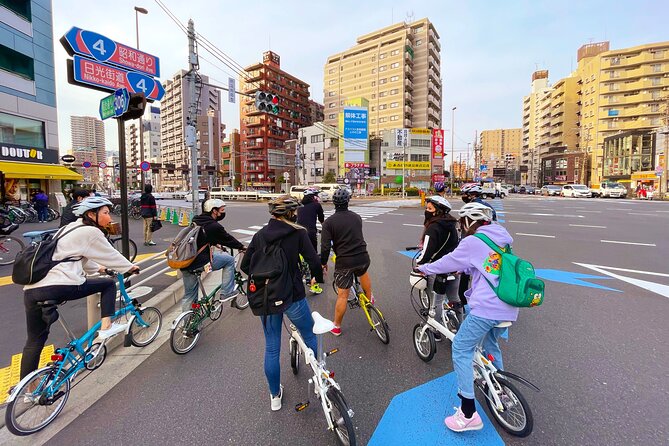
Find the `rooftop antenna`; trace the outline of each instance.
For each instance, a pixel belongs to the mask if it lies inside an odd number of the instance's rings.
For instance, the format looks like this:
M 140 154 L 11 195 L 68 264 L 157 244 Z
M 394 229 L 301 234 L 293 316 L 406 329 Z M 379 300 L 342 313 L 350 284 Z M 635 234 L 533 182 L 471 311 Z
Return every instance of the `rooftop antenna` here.
M 406 13 L 406 18 L 408 24 L 413 23 L 414 19 L 414 11 L 410 11 Z

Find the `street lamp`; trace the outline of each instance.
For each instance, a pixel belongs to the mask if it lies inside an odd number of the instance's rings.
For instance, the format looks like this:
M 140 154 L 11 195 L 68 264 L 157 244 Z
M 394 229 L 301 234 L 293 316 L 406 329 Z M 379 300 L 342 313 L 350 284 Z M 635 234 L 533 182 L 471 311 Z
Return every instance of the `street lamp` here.
M 450 192 L 452 196 L 453 191 L 454 163 L 454 136 L 455 132 L 454 125 L 454 121 L 455 111 L 457 107 L 453 106 L 452 109 L 452 115 L 451 138 L 451 157 L 450 180 Z
M 144 149 L 143 126 L 143 120 L 141 116 L 139 119 L 139 128 L 140 150 L 140 163 L 144 163 Z M 136 46 L 139 51 L 139 37 L 138 18 L 139 14 L 148 14 L 148 10 L 141 7 L 136 6 L 134 7 L 136 18 Z M 140 175 L 140 179 L 141 183 L 140 190 L 143 191 L 145 182 L 145 173 L 142 168 Z

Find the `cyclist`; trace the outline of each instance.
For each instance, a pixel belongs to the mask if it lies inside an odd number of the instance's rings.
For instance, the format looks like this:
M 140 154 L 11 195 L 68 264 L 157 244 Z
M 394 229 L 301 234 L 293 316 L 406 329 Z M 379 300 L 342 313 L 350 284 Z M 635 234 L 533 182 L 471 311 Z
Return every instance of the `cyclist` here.
M 443 182 L 435 182 L 434 184 L 434 188 L 436 195 L 443 197 L 445 196 L 445 189 L 446 191 L 445 183 Z
M 481 343 L 486 353 L 494 357 L 493 363 L 499 370 L 503 370 L 502 356 L 498 340 L 504 329 L 495 327 L 501 322 L 517 320 L 519 308 L 507 304 L 498 298 L 488 281 L 495 285 L 499 282 L 499 277 L 501 264 L 499 255 L 493 251 L 481 240 L 470 235 L 478 232 L 486 235 L 500 246 L 510 245 L 513 240 L 509 233 L 500 225 L 494 224 L 490 208 L 479 203 L 468 203 L 458 211 L 463 238 L 457 248 L 451 253 L 434 262 L 419 266 L 418 270 L 427 275 L 446 273 L 452 271 L 463 271 L 472 276 L 472 288 L 466 292 L 470 307 L 470 312 L 455 336 L 452 347 L 452 358 L 457 378 L 460 398 L 462 402 L 455 414 L 446 418 L 445 423 L 448 428 L 457 432 L 482 429 L 483 423 L 475 408 L 474 383 L 472 363 L 476 347 Z
M 326 274 L 330 250 L 332 248 L 336 256 L 334 280 L 338 290 L 334 321 L 335 327 L 331 332 L 335 336 L 341 336 L 341 323 L 347 308 L 347 301 L 355 276 L 359 277 L 360 283 L 365 293 L 374 304 L 370 275 L 367 271 L 370 265 L 370 258 L 367 251 L 362 229 L 362 218 L 357 214 L 347 209 L 350 199 L 350 192 L 344 188 L 339 188 L 334 192 L 332 200 L 335 207 L 335 213 L 326 219 L 322 226 L 321 243 L 321 264 Z
M 131 263 L 111 246 L 105 236 L 105 227 L 109 225 L 112 219 L 110 212 L 113 205 L 109 200 L 101 197 L 88 197 L 83 200 L 73 209 L 74 215 L 81 218 L 59 230 L 56 236 L 60 237 L 53 255 L 53 261 L 64 260 L 53 267 L 42 280 L 34 284 L 24 286 L 24 299 L 27 327 L 27 338 L 21 362 L 21 379 L 37 368 L 41 352 L 49 335 L 49 326 L 59 318 L 55 306 L 43 312 L 40 303 L 48 300 L 60 303 L 67 301 L 79 299 L 95 293 L 101 293 L 101 328 L 98 334 L 98 339 L 105 339 L 126 330 L 127 324 L 111 323 L 111 317 L 115 312 L 116 285 L 112 279 L 99 277 L 89 278 L 85 275 L 100 272 L 108 268 L 121 272 L 139 272 L 139 267 Z
M 216 246 L 223 246 L 244 251 L 246 247 L 234 237 L 227 232 L 219 222 L 225 218 L 225 202 L 220 199 L 208 199 L 203 204 L 203 213 L 193 218 L 193 223 L 203 228 L 198 234 L 197 245 L 199 253 L 194 261 L 186 268 L 182 269 L 184 288 L 184 295 L 182 301 L 182 310 L 186 311 L 190 309 L 193 302 L 197 299 L 198 291 L 198 283 L 197 276 L 191 272 L 211 263 L 212 270 L 222 269 L 221 284 L 221 297 L 224 302 L 234 299 L 239 293 L 235 288 L 234 275 L 234 257 L 227 253 L 221 252 L 212 252 L 211 247 Z M 208 248 L 200 249 L 208 245 Z
M 422 249 L 416 260 L 417 265 L 433 262 L 451 252 L 458 246 L 459 240 L 457 229 L 457 220 L 450 215 L 451 205 L 445 198 L 435 195 L 426 199 L 426 205 L 424 227 L 420 245 Z M 454 280 L 447 280 L 451 274 L 444 275 L 430 275 L 427 279 L 427 291 L 428 295 L 434 291 L 435 303 L 437 320 L 441 320 L 444 299 L 447 295 L 450 302 L 456 303 L 455 310 L 460 320 L 462 312 L 458 295 L 459 276 Z M 435 340 L 440 341 L 442 336 L 435 331 Z
M 474 202 L 482 204 L 491 208 L 493 216 L 493 221 L 497 221 L 497 216 L 496 212 L 492 206 L 487 202 L 481 198 L 483 191 L 482 187 L 478 185 L 474 185 L 465 188 L 461 191 L 462 195 L 462 201 L 466 203 Z
M 302 206 L 297 209 L 297 223 L 306 229 L 310 240 L 315 250 L 318 251 L 317 242 L 317 231 L 316 222 L 318 221 L 322 224 L 324 221 L 324 213 L 318 197 L 319 190 L 315 188 L 309 188 L 303 192 Z M 321 294 L 323 290 L 318 284 L 310 285 L 310 291 L 314 294 Z
M 298 267 L 300 254 L 308 263 L 313 277 L 312 283 L 323 282 L 322 271 L 317 253 L 310 241 L 306 230 L 296 223 L 297 218 L 296 211 L 301 204 L 291 195 L 284 195 L 269 202 L 269 211 L 271 217 L 267 225 L 255 234 L 241 263 L 241 270 L 250 275 L 254 272 L 250 270 L 251 260 L 255 251 L 260 250 L 268 243 L 279 243 L 285 255 L 287 262 L 286 266 L 293 283 L 292 289 L 286 290 L 286 305 L 282 311 L 274 314 L 263 315 L 263 329 L 265 336 L 265 345 L 264 368 L 270 391 L 271 411 L 278 411 L 282 405 L 283 387 L 280 383 L 280 359 L 282 323 L 284 313 L 298 329 L 306 344 L 312 351 L 317 352 L 317 340 L 312 330 L 314 323 L 305 295 L 301 272 Z
M 77 216 L 73 212 L 73 207 L 84 199 L 90 195 L 90 192 L 84 189 L 78 188 L 73 188 L 71 196 L 71 200 L 68 204 L 64 209 L 61 218 L 59 227 L 62 227 L 77 220 Z

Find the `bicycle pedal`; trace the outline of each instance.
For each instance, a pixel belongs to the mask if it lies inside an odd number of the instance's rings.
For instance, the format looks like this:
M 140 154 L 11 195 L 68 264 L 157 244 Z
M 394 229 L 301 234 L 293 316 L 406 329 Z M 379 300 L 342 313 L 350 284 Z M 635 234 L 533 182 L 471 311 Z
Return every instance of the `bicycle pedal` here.
M 295 410 L 299 412 L 302 411 L 308 407 L 310 403 L 308 401 L 305 403 L 299 403 L 295 405 Z
M 125 333 L 123 345 L 124 347 L 128 347 L 132 346 L 131 337 L 129 333 L 127 333 L 126 335 Z

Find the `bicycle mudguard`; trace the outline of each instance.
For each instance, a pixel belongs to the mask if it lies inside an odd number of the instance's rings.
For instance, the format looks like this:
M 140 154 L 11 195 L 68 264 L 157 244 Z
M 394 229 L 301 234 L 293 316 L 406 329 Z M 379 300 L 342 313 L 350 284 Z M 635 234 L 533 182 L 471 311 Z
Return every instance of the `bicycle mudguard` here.
M 5 403 L 10 403 L 18 396 L 18 392 L 22 387 L 25 383 L 32 379 L 33 376 L 43 371 L 51 368 L 51 366 L 47 366 L 36 370 L 30 373 L 25 377 L 17 384 L 15 385 Z
M 516 381 L 536 391 L 536 392 L 540 392 L 540 389 L 535 385 L 524 378 L 520 376 L 510 372 L 499 370 L 497 370 L 497 373 L 505 377 L 507 377 Z

